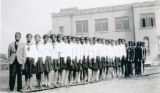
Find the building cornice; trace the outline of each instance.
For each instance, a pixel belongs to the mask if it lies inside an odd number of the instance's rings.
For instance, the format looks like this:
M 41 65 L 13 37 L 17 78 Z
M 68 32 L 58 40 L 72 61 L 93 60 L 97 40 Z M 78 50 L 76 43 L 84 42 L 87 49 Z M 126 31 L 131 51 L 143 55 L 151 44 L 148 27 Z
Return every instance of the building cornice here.
M 61 11 L 57 13 L 52 13 L 52 17 L 60 17 L 69 16 L 69 17 L 81 15 L 87 15 L 91 14 L 104 13 L 117 11 L 130 10 L 133 8 L 145 7 L 156 6 L 160 6 L 160 1 L 152 1 L 148 2 L 137 3 L 129 4 L 121 5 L 113 6 L 103 7 L 93 8 L 85 9 L 71 8 L 61 9 Z

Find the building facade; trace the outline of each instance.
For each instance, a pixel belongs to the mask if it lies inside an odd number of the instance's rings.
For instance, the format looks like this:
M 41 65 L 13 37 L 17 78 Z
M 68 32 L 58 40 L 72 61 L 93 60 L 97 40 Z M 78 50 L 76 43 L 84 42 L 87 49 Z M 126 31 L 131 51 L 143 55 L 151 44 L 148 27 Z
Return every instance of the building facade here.
M 131 4 L 114 6 L 104 7 L 86 9 L 70 8 L 65 9 L 61 9 L 61 11 L 57 13 L 52 13 L 52 33 L 59 34 L 75 36 L 81 36 L 98 37 L 110 39 L 116 39 L 123 38 L 127 40 L 128 42 L 129 40 L 136 41 L 143 41 L 146 43 L 145 46 L 147 49 L 147 63 L 150 64 L 155 65 L 159 65 L 160 63 L 160 2 L 158 1 L 153 1 L 151 2 L 135 3 Z

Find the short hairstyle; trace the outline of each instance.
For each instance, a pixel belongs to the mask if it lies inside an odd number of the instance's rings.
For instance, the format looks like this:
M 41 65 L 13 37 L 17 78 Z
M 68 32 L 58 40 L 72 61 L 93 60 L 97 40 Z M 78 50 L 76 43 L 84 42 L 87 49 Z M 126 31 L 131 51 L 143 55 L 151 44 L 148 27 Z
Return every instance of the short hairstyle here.
M 54 35 L 56 39 L 56 35 L 55 34 L 51 34 L 50 37 L 51 38 L 53 38 Z
M 18 34 L 21 36 L 21 33 L 20 32 L 16 32 L 15 35 Z
M 32 34 L 28 33 L 26 36 L 26 38 L 29 36 L 33 37 L 32 36 Z
M 39 36 L 40 39 L 41 37 L 39 34 L 35 34 L 34 38 L 37 36 Z
M 50 36 L 47 34 L 46 33 L 43 37 L 43 39 L 47 37 L 49 38 Z

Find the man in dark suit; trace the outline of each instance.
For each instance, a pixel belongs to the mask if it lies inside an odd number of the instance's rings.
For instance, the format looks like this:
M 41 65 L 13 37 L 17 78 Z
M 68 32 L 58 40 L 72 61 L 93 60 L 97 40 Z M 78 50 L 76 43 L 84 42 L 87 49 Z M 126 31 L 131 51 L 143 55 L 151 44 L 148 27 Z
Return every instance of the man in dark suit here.
M 137 42 L 137 47 L 135 49 L 135 74 L 139 76 L 140 74 L 141 76 L 141 68 L 142 54 L 142 50 L 140 46 L 140 42 Z
M 25 50 L 24 43 L 23 45 L 20 41 L 21 37 L 21 33 L 20 32 L 16 32 L 15 35 L 15 42 L 10 43 L 8 49 L 8 59 L 10 67 L 9 78 L 9 83 L 10 91 L 13 91 L 14 90 L 15 80 L 17 75 L 17 91 L 21 91 L 22 87 L 22 78 L 21 69 L 24 68 L 24 64 L 26 56 L 25 58 Z

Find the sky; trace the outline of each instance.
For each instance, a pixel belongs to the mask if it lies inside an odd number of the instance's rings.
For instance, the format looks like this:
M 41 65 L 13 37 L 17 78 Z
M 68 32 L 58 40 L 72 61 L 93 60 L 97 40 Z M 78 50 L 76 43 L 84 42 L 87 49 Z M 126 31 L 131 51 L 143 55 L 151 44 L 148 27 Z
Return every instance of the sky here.
M 33 35 L 37 33 L 41 35 L 42 35 L 52 30 L 52 22 L 51 13 L 60 11 L 60 9 L 73 7 L 77 7 L 80 9 L 91 8 L 100 7 L 117 5 L 128 4 L 136 2 L 153 1 L 155 0 L 2 0 L 0 4 L 1 6 L 0 11 L 1 9 L 1 24 L 0 29 L 1 27 L 0 34 L 0 53 L 4 53 L 7 54 L 8 47 L 9 43 L 13 42 L 14 40 L 14 36 L 15 32 L 20 32 L 22 33 L 22 37 L 21 42 L 26 42 L 25 37 L 26 34 L 29 33 L 33 34 Z

